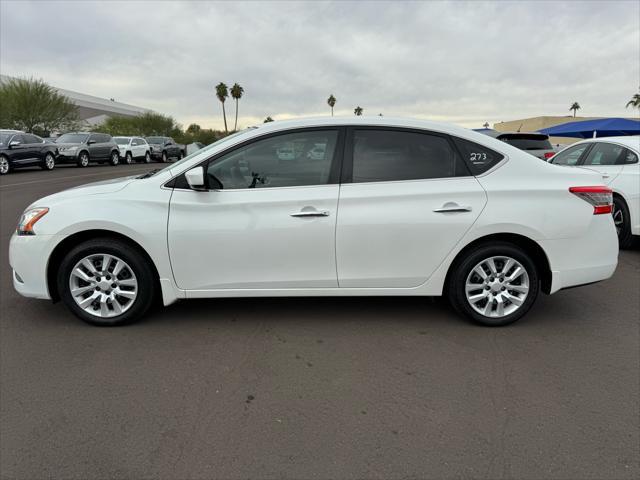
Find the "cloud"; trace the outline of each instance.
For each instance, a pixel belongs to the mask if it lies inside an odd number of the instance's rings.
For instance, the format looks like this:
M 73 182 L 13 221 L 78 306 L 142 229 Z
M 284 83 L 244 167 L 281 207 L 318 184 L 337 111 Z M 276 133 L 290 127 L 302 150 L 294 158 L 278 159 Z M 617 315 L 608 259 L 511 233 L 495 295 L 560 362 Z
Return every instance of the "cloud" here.
M 369 114 L 415 116 L 451 121 L 469 126 L 537 115 L 568 115 L 571 102 L 580 101 L 583 116 L 633 114 L 623 107 L 640 84 L 640 4 L 636 2 L 336 2 L 123 2 L 4 2 L 0 3 L 0 69 L 3 74 L 41 77 L 55 86 L 118 100 L 169 114 L 185 125 L 195 120 L 203 126 L 221 127 L 221 109 L 212 89 L 217 82 L 240 83 L 246 90 L 240 105 L 240 124 L 249 125 L 269 115 L 275 118 L 328 114 L 327 98 L 332 92 L 337 98 L 336 113 L 351 115 L 358 104 Z M 233 117 L 233 104 L 229 100 L 226 111 Z

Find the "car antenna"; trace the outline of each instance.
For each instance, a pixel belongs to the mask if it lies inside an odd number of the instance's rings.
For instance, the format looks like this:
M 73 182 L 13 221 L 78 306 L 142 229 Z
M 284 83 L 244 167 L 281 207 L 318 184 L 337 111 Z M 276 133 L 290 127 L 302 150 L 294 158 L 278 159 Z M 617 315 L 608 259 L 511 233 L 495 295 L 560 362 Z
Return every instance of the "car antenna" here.
M 517 131 L 519 134 L 523 125 L 523 123 L 521 123 Z

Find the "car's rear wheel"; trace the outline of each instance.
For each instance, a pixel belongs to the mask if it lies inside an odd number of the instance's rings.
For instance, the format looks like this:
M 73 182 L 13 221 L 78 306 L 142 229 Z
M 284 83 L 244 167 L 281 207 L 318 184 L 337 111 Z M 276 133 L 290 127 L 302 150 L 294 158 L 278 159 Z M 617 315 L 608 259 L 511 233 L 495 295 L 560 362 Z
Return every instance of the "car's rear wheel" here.
M 618 237 L 620 248 L 630 248 L 633 242 L 633 236 L 631 231 L 629 210 L 625 202 L 620 198 L 616 196 L 614 198 L 612 214 Z
M 87 167 L 89 164 L 90 158 L 88 152 L 81 152 L 78 158 L 77 166 L 81 167 Z
M 152 159 L 151 160 L 151 156 L 149 152 L 147 152 L 145 153 L 144 162 L 147 163 L 151 163 Z
M 8 158 L 4 156 L 0 156 L 0 175 L 4 175 L 8 173 L 9 173 L 11 167 Z
M 488 326 L 503 326 L 517 321 L 530 309 L 539 294 L 540 286 L 539 276 L 534 262 L 524 250 L 510 243 L 496 242 L 496 243 L 480 245 L 471 251 L 453 266 L 448 285 L 448 297 L 455 309 L 477 323 Z
M 53 170 L 55 167 L 55 158 L 53 154 L 49 153 L 48 152 L 45 156 L 42 166 L 43 170 Z
M 119 163 L 119 153 L 118 151 L 114 151 L 110 154 L 110 158 L 109 163 L 113 166 L 117 166 Z
M 154 274 L 151 267 L 140 252 L 126 243 L 115 239 L 104 238 L 87 241 L 73 248 L 63 260 L 58 271 L 57 284 L 61 297 L 67 306 L 74 314 L 87 323 L 100 326 L 115 326 L 132 322 L 140 318 L 151 306 L 153 299 Z
M 132 164 L 133 162 L 133 158 L 131 152 L 127 152 L 125 156 L 125 162 L 128 164 Z

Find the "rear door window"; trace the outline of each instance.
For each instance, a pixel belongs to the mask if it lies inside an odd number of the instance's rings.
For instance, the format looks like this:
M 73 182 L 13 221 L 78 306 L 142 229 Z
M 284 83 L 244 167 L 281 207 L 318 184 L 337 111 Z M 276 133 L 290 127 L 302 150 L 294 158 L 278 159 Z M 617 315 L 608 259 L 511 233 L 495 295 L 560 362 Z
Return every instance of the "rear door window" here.
M 573 166 L 577 165 L 580 159 L 584 152 L 588 149 L 590 145 L 589 143 L 585 143 L 577 146 L 569 147 L 561 151 L 551 158 L 550 163 L 561 165 Z
M 479 175 L 486 172 L 500 162 L 505 157 L 503 155 L 475 142 L 455 137 L 453 137 L 456 145 L 460 151 L 464 160 L 471 171 L 475 175 Z
M 626 150 L 624 163 L 627 164 L 631 164 L 638 163 L 638 156 L 633 152 L 631 150 L 625 149 Z
M 447 137 L 431 134 L 396 130 L 365 129 L 353 131 L 353 166 L 352 179 L 354 183 L 444 178 L 469 175 L 467 168 L 456 153 Z
M 589 152 L 584 162 L 584 165 L 597 166 L 623 164 L 625 159 L 624 152 L 625 154 L 626 149 L 620 145 L 609 143 L 601 142 L 595 144 L 593 148 Z

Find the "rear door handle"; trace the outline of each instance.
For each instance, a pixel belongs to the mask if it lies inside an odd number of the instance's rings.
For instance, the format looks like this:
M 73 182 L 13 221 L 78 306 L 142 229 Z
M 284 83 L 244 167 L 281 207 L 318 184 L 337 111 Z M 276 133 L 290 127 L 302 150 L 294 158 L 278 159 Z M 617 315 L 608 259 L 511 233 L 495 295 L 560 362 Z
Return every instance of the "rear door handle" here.
M 289 216 L 296 217 L 324 217 L 329 216 L 329 211 L 307 210 L 309 211 L 301 211 L 289 214 L 291 215 Z
M 468 206 L 462 206 L 455 204 L 448 203 L 443 206 L 443 207 L 432 210 L 437 213 L 441 213 L 462 212 L 468 212 L 472 211 L 472 207 Z

